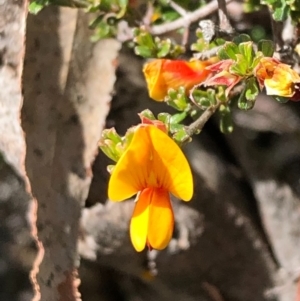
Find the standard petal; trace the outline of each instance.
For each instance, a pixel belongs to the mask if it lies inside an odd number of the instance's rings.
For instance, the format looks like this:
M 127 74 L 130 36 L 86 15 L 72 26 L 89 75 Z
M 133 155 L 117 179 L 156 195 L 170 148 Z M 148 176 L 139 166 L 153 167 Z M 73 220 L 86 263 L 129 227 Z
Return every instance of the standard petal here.
M 130 197 L 147 187 L 147 182 L 150 166 L 149 167 L 152 149 L 151 142 L 147 133 L 139 126 L 136 130 L 129 146 L 117 163 L 110 178 L 108 188 L 108 198 L 114 201 L 121 201 Z
M 157 183 L 156 187 L 160 187 L 170 192 L 175 196 L 185 201 L 189 201 L 192 197 L 193 193 L 193 178 L 189 164 L 185 156 L 180 148 L 169 136 L 153 126 L 148 126 L 146 129 L 153 148 L 152 172 L 157 176 Z
M 205 61 L 201 61 L 197 60 L 189 62 L 180 60 L 157 59 L 148 63 L 144 66 L 143 70 L 146 80 L 150 97 L 158 101 L 162 101 L 170 88 L 177 89 L 181 86 L 185 87 L 187 91 L 191 89 L 195 85 L 199 84 L 205 80 L 211 72 L 206 67 L 216 62 L 217 58 L 213 58 Z
M 157 101 L 163 101 L 163 100 L 167 93 L 167 88 L 165 84 L 165 82 L 162 75 L 162 68 L 163 62 L 166 60 L 161 59 L 157 59 L 145 64 L 143 70 L 144 75 L 147 83 L 149 95 L 152 98 Z
M 130 225 L 130 235 L 132 243 L 135 249 L 139 252 L 143 250 L 146 246 L 148 230 L 149 222 L 149 211 L 150 207 L 149 206 L 151 199 L 152 189 L 145 189 L 138 195 L 137 199 Z
M 137 128 L 131 143 L 117 164 L 110 179 L 108 191 L 108 195 L 111 200 L 119 201 L 130 197 L 136 193 L 148 187 L 159 188 L 163 188 L 173 194 L 177 197 L 186 201 L 191 199 L 193 192 L 193 183 L 192 174 L 187 160 L 178 145 L 164 132 L 152 125 L 142 125 Z
M 170 241 L 172 237 L 174 225 L 174 216 L 172 208 L 168 191 L 161 189 L 153 189 L 151 196 L 150 208 L 149 217 L 148 240 L 151 247 L 158 250 L 164 249 Z
M 192 88 L 195 85 L 200 83 L 207 78 L 210 73 L 209 71 L 205 69 L 206 65 L 205 62 L 199 61 L 195 61 L 189 62 L 177 60 L 165 60 L 162 68 L 163 74 L 162 72 L 167 87 L 176 89 L 182 86 L 188 89 Z

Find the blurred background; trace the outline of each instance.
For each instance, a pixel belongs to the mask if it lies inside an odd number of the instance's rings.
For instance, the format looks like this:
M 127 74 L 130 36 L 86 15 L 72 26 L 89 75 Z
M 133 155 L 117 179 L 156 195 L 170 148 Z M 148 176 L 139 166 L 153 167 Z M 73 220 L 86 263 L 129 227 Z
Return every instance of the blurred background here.
M 271 98 L 261 94 L 257 100 L 254 109 L 249 112 L 235 111 L 234 115 L 235 129 L 231 135 L 221 135 L 218 126 L 218 116 L 214 116 L 205 126 L 204 130 L 184 150 L 192 166 L 195 184 L 195 193 L 191 202 L 183 204 L 174 199 L 174 207 L 176 224 L 173 238 L 167 250 L 136 253 L 129 240 L 128 225 L 133 206 L 132 202 L 112 203 L 107 199 L 106 189 L 109 175 L 105 168 L 111 162 L 101 153 L 97 154 L 93 166 L 93 178 L 82 214 L 78 246 L 81 257 L 79 273 L 81 279 L 80 290 L 83 301 L 165 301 L 295 301 L 300 267 L 300 181 L 300 116 L 299 103 L 280 104 Z M 49 158 L 45 155 L 51 146 L 51 130 L 56 118 L 63 118 L 60 109 L 65 107 L 60 93 L 64 88 L 71 56 L 76 21 L 75 10 L 67 8 L 47 7 L 36 16 L 29 15 L 27 21 L 26 51 L 23 77 L 24 93 L 24 103 L 22 111 L 22 122 L 27 144 L 26 166 L 34 197 L 44 192 L 43 178 L 47 176 L 47 171 L 39 166 L 49 164 Z M 29 279 L 29 273 L 37 248 L 30 234 L 26 214 L 29 198 L 24 192 L 24 183 L 11 167 L 1 159 L 0 184 L 0 301 L 28 301 L 32 299 L 32 291 Z M 142 72 L 143 60 L 137 57 L 127 45 L 123 45 L 116 62 L 116 81 L 106 127 L 114 127 L 122 135 L 129 126 L 139 123 L 138 113 L 147 107 L 155 113 L 172 110 L 163 104 L 154 102 L 149 99 Z M 262 10 L 251 14 L 243 14 L 240 2 L 233 2 L 228 8 L 234 27 L 259 39 L 270 35 L 271 27 L 267 11 Z M 61 139 L 70 139 L 66 131 Z M 95 75 L 95 79 L 100 85 L 102 80 Z

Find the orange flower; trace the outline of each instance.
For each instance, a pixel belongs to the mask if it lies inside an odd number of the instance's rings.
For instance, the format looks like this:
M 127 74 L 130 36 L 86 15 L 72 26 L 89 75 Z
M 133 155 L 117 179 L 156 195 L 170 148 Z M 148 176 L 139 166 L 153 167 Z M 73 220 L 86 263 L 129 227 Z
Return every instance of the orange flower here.
M 293 97 L 297 90 L 299 90 L 300 81 L 300 77 L 290 66 L 282 63 L 274 58 L 264 57 L 260 61 L 256 67 L 254 73 L 257 78 L 261 88 L 266 87 L 266 91 L 268 95 L 275 95 L 285 97 Z
M 151 249 L 152 248 L 160 250 L 166 247 L 171 239 L 174 225 L 174 217 L 169 193 L 182 200 L 187 201 L 191 199 L 193 192 L 193 183 L 191 171 L 188 163 L 184 155 L 178 145 L 165 133 L 153 125 L 139 125 L 136 129 L 132 140 L 129 146 L 117 163 L 113 171 L 109 182 L 108 193 L 109 198 L 114 201 L 121 201 L 131 197 L 137 194 L 135 207 L 131 221 L 130 228 L 130 234 L 133 245 L 137 251 L 142 251 L 146 245 Z
M 170 88 L 177 89 L 181 86 L 185 87 L 187 92 L 194 86 L 202 82 L 207 78 L 211 71 L 206 70 L 206 67 L 216 62 L 217 58 L 212 58 L 205 61 L 192 61 L 190 62 L 179 60 L 157 59 L 145 64 L 143 70 L 146 80 L 150 97 L 157 101 L 162 101 L 167 94 Z
M 216 63 L 206 68 L 207 69 L 209 70 L 212 75 L 212 76 L 207 79 L 204 83 L 204 85 L 208 86 L 221 85 L 227 86 L 227 89 L 224 91 L 227 97 L 230 91 L 235 85 L 239 83 L 242 78 L 242 77 L 238 75 L 231 72 L 230 71 L 230 67 L 234 64 L 234 60 L 228 59 Z

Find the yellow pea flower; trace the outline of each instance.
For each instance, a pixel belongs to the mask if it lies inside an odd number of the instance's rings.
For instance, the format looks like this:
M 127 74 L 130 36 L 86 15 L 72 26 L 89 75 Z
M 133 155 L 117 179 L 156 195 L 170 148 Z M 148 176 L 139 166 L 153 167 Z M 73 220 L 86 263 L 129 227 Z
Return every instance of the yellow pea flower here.
M 197 60 L 188 62 L 181 60 L 157 59 L 145 64 L 143 70 L 144 75 L 147 83 L 149 95 L 152 98 L 157 101 L 162 101 L 167 94 L 170 88 L 177 89 L 181 86 L 186 88 L 187 92 L 196 85 L 201 83 L 208 77 L 211 72 L 205 68 L 219 60 L 215 57 L 205 61 L 201 61 Z
M 121 201 L 129 198 L 137 194 L 135 207 L 130 225 L 130 235 L 133 246 L 138 251 L 142 251 L 146 245 L 151 249 L 156 249 L 160 250 L 165 248 L 171 239 L 174 226 L 174 217 L 170 197 L 170 193 L 176 197 L 185 201 L 189 201 L 192 197 L 193 193 L 193 183 L 192 174 L 187 160 L 178 145 L 164 132 L 153 125 L 142 125 L 137 126 L 131 142 L 129 146 L 117 163 L 113 171 L 109 182 L 108 191 L 109 198 L 114 201 Z
M 267 94 L 293 98 L 298 89 L 299 91 L 300 80 L 300 76 L 288 65 L 284 64 L 277 60 L 273 58 L 267 57 L 263 57 L 255 68 L 255 75 L 257 78 L 261 88 L 265 86 Z

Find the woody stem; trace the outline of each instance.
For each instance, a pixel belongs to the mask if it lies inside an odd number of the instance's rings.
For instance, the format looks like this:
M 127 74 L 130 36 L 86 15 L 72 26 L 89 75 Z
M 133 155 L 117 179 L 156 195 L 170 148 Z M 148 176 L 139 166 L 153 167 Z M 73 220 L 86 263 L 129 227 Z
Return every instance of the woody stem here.
M 216 111 L 219 107 L 221 103 L 220 102 L 216 103 L 218 104 L 212 105 L 205 110 L 202 115 L 198 118 L 192 123 L 188 126 L 186 128 L 186 133 L 190 136 L 191 136 L 198 133 L 203 128 L 205 124 Z
M 221 103 L 219 102 L 216 103 L 218 104 L 212 105 L 205 110 L 202 115 L 198 118 L 192 123 L 188 126 L 186 128 L 186 132 L 190 137 L 194 135 L 199 133 L 199 131 L 201 131 L 205 124 L 209 119 L 217 110 L 220 107 Z

